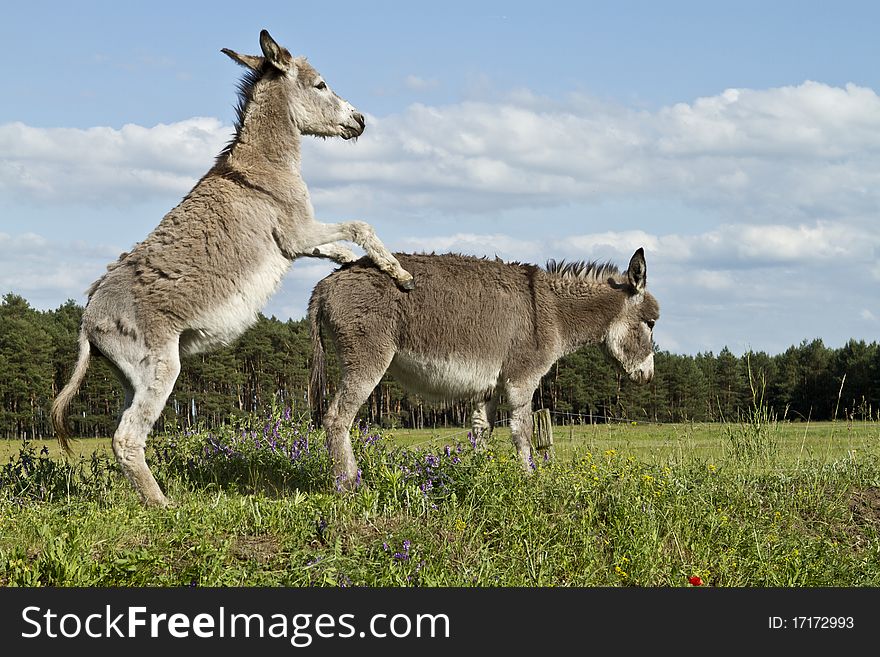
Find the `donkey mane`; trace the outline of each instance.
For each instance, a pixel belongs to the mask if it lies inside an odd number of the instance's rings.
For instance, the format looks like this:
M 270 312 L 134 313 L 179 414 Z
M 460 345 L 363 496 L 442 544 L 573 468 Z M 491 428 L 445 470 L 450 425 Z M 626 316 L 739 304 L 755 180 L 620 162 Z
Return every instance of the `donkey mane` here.
M 610 262 L 578 261 L 567 262 L 563 260 L 558 261 L 551 259 L 547 261 L 546 268 L 547 273 L 563 278 L 591 279 L 600 282 L 610 277 L 615 277 L 621 274 L 619 268 L 614 264 Z
M 234 123 L 234 127 L 237 135 L 243 126 L 246 109 L 253 97 L 254 89 L 257 83 L 268 71 L 272 65 L 265 61 L 259 70 L 247 69 L 237 84 L 237 103 L 235 108 L 236 116 Z
M 272 65 L 265 61 L 259 70 L 247 69 L 237 84 L 237 98 L 235 107 L 234 134 L 230 140 L 218 155 L 218 160 L 229 154 L 235 143 L 239 141 L 244 123 L 247 108 L 253 97 L 254 90 L 257 83 L 267 74 Z
M 219 154 L 219 158 L 229 154 L 234 144 L 239 140 L 247 109 L 253 98 L 255 88 L 258 82 L 268 75 L 276 74 L 273 65 L 268 61 L 264 61 L 259 69 L 246 69 L 236 86 L 237 97 L 235 107 L 235 118 L 233 124 L 234 134 Z M 313 70 L 309 65 L 306 57 L 297 57 L 299 68 Z

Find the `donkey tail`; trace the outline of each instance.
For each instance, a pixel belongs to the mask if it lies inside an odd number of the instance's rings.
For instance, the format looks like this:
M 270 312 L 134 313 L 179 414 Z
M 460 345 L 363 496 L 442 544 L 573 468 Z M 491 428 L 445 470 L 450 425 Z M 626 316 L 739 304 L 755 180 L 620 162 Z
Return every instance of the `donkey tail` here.
M 308 309 L 308 316 L 311 336 L 312 348 L 311 371 L 309 389 L 309 405 L 312 410 L 316 428 L 320 426 L 325 412 L 326 378 L 326 366 L 324 349 L 320 331 L 323 317 L 321 303 L 315 294 L 310 301 Z
M 79 353 L 76 365 L 69 381 L 56 397 L 51 407 L 51 419 L 58 441 L 63 449 L 70 455 L 71 451 L 66 423 L 67 410 L 72 399 L 77 393 L 85 376 L 89 364 L 91 347 L 88 339 L 84 333 L 80 333 L 79 342 Z

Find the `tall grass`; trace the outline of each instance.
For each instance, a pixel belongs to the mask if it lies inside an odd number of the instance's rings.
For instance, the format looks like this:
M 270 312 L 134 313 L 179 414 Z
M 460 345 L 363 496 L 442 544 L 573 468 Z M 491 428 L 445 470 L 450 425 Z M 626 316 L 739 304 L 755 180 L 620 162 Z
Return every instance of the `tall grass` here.
M 880 456 L 866 449 L 826 462 L 804 460 L 799 468 L 774 467 L 793 459 L 773 452 L 775 420 L 759 415 L 729 428 L 744 447 L 731 447 L 722 458 L 680 457 L 648 463 L 624 447 L 574 449 L 554 461 L 540 461 L 534 475 L 524 476 L 509 445 L 494 441 L 488 450 L 475 450 L 468 439 L 426 449 L 403 448 L 371 426 L 354 427 L 352 437 L 361 473 L 361 485 L 351 494 L 335 491 L 322 434 L 303 420 L 277 410 L 215 431 L 179 432 L 156 439 L 149 453 L 151 466 L 176 506 L 164 511 L 142 509 L 112 460 L 102 456 L 68 461 L 51 459 L 26 442 L 0 471 L 0 584 L 14 586 L 687 586 L 691 575 L 716 586 L 880 586 Z
M 766 463 L 772 461 L 779 454 L 780 440 L 780 428 L 777 412 L 765 403 L 766 380 L 762 372 L 759 380 L 753 373 L 749 362 L 748 371 L 751 394 L 751 399 L 746 409 L 738 411 L 736 422 L 725 424 L 725 431 L 734 460 L 751 461 L 760 460 Z

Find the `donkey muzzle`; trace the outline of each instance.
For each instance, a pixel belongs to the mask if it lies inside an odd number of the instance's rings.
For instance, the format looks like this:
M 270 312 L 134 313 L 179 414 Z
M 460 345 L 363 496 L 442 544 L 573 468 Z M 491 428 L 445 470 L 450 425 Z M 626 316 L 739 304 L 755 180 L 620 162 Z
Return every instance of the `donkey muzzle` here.
M 629 373 L 632 380 L 638 383 L 650 383 L 654 377 L 654 363 L 653 352 L 637 367 Z
M 359 136 L 364 132 L 366 124 L 364 116 L 360 112 L 356 112 L 351 115 L 355 125 L 348 124 L 343 126 L 343 131 L 342 138 L 348 140 Z

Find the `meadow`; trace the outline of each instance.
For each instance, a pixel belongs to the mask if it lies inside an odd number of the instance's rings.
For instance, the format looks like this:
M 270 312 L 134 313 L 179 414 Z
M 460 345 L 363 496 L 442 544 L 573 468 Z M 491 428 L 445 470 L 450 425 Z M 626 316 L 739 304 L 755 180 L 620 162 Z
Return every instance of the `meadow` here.
M 0 442 L 0 586 L 693 586 L 871 587 L 880 585 L 880 426 L 875 422 L 782 422 L 760 409 L 735 424 L 609 424 L 554 427 L 553 458 L 538 454 L 533 475 L 526 477 L 515 463 L 507 429 L 497 429 L 487 449 L 476 448 L 466 430 L 381 430 L 363 424 L 352 431 L 361 474 L 361 487 L 344 495 L 334 490 L 322 433 L 280 409 L 234 422 L 214 431 L 177 431 L 154 437 L 147 452 L 151 467 L 175 505 L 166 511 L 143 509 L 113 461 L 108 440 L 80 440 L 73 458 L 62 458 L 54 442 Z

